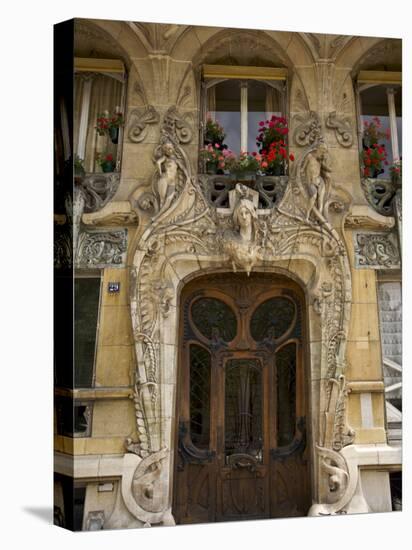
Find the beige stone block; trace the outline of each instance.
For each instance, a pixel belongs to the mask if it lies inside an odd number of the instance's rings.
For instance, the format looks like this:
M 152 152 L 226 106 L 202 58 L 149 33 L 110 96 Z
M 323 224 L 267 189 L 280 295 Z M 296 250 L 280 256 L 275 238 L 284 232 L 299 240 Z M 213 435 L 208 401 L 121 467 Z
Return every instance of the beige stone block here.
M 101 308 L 100 315 L 100 336 L 98 344 L 100 346 L 108 346 L 113 345 L 117 346 L 122 345 L 130 345 L 133 343 L 131 322 L 130 308 L 126 306 L 106 306 Z
M 89 438 L 85 439 L 85 447 L 83 453 L 75 453 L 78 454 L 119 454 L 125 452 L 124 441 L 125 443 L 125 437 L 120 437 L 98 438 Z
M 78 455 L 85 454 L 85 450 L 88 438 L 73 438 L 72 441 L 72 445 L 73 453 L 74 455 Z M 72 439 L 70 438 L 65 438 L 68 439 Z
M 135 368 L 134 350 L 132 346 L 102 346 L 97 349 L 96 372 L 96 386 L 107 386 L 111 387 L 124 386 L 129 386 L 132 382 L 132 374 Z
M 312 305 L 308 305 L 308 317 L 309 321 L 308 334 L 308 338 L 310 342 L 320 342 L 322 338 L 322 332 L 321 317 L 314 309 Z
M 372 396 L 372 407 L 374 422 L 374 427 L 380 427 L 385 428 L 385 401 L 383 393 L 373 393 Z
M 151 180 L 155 170 L 155 166 L 152 159 L 154 148 L 153 144 L 144 142 L 136 144 L 137 143 L 129 143 L 125 142 L 123 146 L 122 167 L 122 178 L 128 179 L 135 178 Z
M 347 352 L 346 356 L 347 360 L 347 369 L 346 373 L 349 380 L 381 380 L 383 375 L 382 372 L 381 349 L 379 341 L 370 341 L 365 337 L 364 341 L 363 339 L 347 342 Z
M 125 268 L 105 268 L 103 276 L 103 288 L 101 306 L 125 306 L 129 304 L 128 279 L 128 270 Z M 110 282 L 120 282 L 120 292 L 112 294 L 107 291 L 109 281 Z
M 349 394 L 348 399 L 348 422 L 351 427 L 355 429 L 361 428 L 362 424 L 362 419 L 360 398 L 360 394 Z
M 349 334 L 348 338 L 350 341 L 367 338 L 370 341 L 379 340 L 380 336 L 379 331 L 379 327 L 378 308 L 376 303 L 356 303 L 352 305 L 352 307 Z
M 132 399 L 120 400 L 113 401 L 99 400 L 94 403 L 92 426 L 92 438 L 118 436 L 122 435 L 127 436 L 135 429 L 135 413 Z
M 351 269 L 352 283 L 352 303 L 376 303 L 377 299 L 376 282 L 376 270 L 364 269 Z M 351 233 L 350 238 L 353 237 Z
M 355 427 L 355 439 L 354 444 L 371 444 L 386 443 L 387 441 L 386 433 L 385 429 L 381 428 L 376 428 L 364 429 L 360 428 L 356 429 Z

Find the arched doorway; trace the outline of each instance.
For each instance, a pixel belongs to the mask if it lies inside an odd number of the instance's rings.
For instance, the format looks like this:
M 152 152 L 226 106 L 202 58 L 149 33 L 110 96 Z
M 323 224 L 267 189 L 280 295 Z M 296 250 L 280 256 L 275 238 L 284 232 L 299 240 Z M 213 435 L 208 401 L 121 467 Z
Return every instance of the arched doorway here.
M 299 516 L 306 515 L 311 504 L 309 450 L 307 443 L 308 410 L 305 341 L 304 295 L 300 287 L 292 281 L 274 274 L 255 273 L 251 275 L 227 273 L 197 278 L 184 286 L 181 297 L 178 387 L 177 391 L 173 513 L 176 523 L 191 523 Z

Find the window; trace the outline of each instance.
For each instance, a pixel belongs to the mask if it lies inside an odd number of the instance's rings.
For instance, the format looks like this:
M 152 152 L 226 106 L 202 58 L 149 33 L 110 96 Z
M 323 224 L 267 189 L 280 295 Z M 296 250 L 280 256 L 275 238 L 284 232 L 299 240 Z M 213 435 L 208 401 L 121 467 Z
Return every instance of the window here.
M 387 421 L 388 443 L 392 445 L 400 445 L 402 440 L 402 292 L 401 283 L 398 278 L 382 272 L 379 276 L 378 285 L 378 297 L 382 353 L 384 381 L 385 387 Z
M 74 312 L 75 317 L 74 336 L 74 362 L 75 366 L 74 373 L 74 387 L 91 387 L 94 383 L 94 369 L 96 340 L 98 321 L 101 281 L 100 276 L 91 275 L 91 276 L 76 277 L 74 284 L 74 295 L 75 299 Z
M 81 159 L 85 172 L 96 172 L 105 171 L 98 159 L 110 154 L 113 160 L 113 169 L 119 170 L 121 147 L 118 146 L 122 139 L 122 123 L 117 127 L 118 122 L 123 120 L 125 101 L 125 89 L 126 75 L 123 63 L 119 60 L 83 58 L 75 57 L 74 97 L 74 148 L 77 158 Z M 112 121 L 113 126 L 99 132 L 97 131 L 98 119 L 102 116 Z
M 396 72 L 374 71 L 360 71 L 358 78 L 358 101 L 360 120 L 360 134 L 362 135 L 365 127 L 373 122 L 378 117 L 381 127 L 382 136 L 379 140 L 379 144 L 384 145 L 387 153 L 387 165 L 383 165 L 383 170 L 382 177 L 390 178 L 390 166 L 395 162 L 402 158 L 402 100 L 401 73 Z M 360 139 L 360 145 L 366 146 L 367 144 Z
M 242 151 L 252 152 L 257 151 L 256 140 L 260 121 L 269 119 L 272 115 L 281 116 L 286 114 L 286 81 L 287 70 L 282 68 L 226 66 L 204 65 L 203 70 L 204 86 L 203 107 L 203 128 L 208 117 L 222 125 L 226 134 L 225 143 L 236 155 Z

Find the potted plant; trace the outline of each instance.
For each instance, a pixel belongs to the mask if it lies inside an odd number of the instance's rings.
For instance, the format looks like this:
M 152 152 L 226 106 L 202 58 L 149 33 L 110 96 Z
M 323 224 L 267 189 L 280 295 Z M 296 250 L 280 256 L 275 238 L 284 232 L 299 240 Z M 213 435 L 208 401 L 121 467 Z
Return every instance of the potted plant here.
M 362 173 L 363 176 L 369 178 L 377 178 L 380 174 L 384 172 L 383 164 L 387 165 L 388 163 L 386 159 L 387 157 L 386 151 L 384 145 L 379 145 L 376 143 L 369 147 L 365 147 L 361 153 Z
M 382 128 L 382 124 L 378 116 L 373 117 L 371 122 L 367 121 L 364 121 L 363 126 L 362 143 L 364 149 L 371 148 L 373 145 L 378 144 L 379 140 L 385 139 L 388 140 L 390 139 L 390 132 L 389 128 L 384 131 Z
M 206 169 L 206 173 L 211 174 L 223 173 L 224 171 L 229 169 L 235 158 L 235 156 L 233 152 L 227 149 L 221 149 L 221 146 L 217 143 L 213 144 L 209 144 L 203 148 L 200 152 L 200 158 L 204 161 Z
M 105 111 L 97 117 L 96 130 L 98 134 L 102 136 L 106 134 L 110 137 L 112 143 L 116 144 L 118 143 L 119 129 L 124 123 L 123 114 L 117 111 L 115 111 L 110 117 L 108 111 Z
M 218 122 L 213 120 L 210 115 L 207 117 L 205 129 L 204 140 L 205 145 L 213 144 L 217 144 L 223 149 L 228 147 L 224 144 L 224 140 L 226 135 L 222 126 Z
M 267 149 L 263 149 L 261 155 L 262 159 L 261 164 L 262 171 L 267 175 L 272 175 L 279 176 L 285 174 L 285 166 L 288 156 L 285 142 L 282 140 L 272 142 Z M 294 157 L 292 153 L 289 156 L 289 160 L 294 162 Z
M 108 173 L 112 172 L 115 170 L 116 162 L 115 162 L 112 154 L 108 153 L 105 154 L 98 154 L 97 159 L 97 161 L 103 172 Z
M 241 151 L 238 157 L 234 156 L 225 163 L 230 172 L 236 179 L 247 180 L 254 179 L 257 173 L 261 168 L 261 156 L 256 153 L 249 154 L 251 153 Z
M 288 133 L 287 119 L 283 117 L 277 117 L 275 114 L 268 120 L 259 122 L 259 132 L 256 141 L 260 153 L 265 150 L 268 151 L 270 147 L 273 143 L 284 142 Z

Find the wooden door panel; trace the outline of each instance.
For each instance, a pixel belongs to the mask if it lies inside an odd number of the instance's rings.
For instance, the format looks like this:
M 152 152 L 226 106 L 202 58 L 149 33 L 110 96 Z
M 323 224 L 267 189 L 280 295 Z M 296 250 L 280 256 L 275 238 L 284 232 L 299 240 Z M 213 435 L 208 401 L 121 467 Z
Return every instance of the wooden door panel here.
M 226 521 L 248 519 L 262 519 L 269 516 L 268 499 L 267 468 L 259 468 L 254 471 L 248 471 L 236 469 L 222 470 L 220 478 L 221 490 L 221 508 L 218 521 Z
M 306 438 L 305 424 L 306 410 L 304 362 L 302 356 L 304 333 L 302 310 L 303 294 L 297 286 L 272 275 L 253 274 L 247 279 L 241 274 L 223 274 L 193 281 L 184 288 L 182 295 L 181 333 L 177 421 L 181 428 L 176 444 L 178 451 L 176 457 L 173 512 L 177 523 L 194 523 L 306 515 L 310 502 L 310 484 L 309 465 L 305 458 Z

